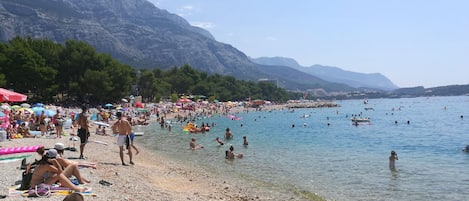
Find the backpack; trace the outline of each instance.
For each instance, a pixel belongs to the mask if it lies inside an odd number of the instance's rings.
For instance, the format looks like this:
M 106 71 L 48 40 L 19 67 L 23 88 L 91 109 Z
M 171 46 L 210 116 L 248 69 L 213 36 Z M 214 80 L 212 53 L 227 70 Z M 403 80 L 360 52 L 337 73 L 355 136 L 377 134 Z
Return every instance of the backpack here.
M 23 170 L 21 184 L 19 188 L 16 190 L 26 190 L 30 189 L 30 185 L 32 177 L 32 173 L 33 174 L 30 168 L 31 166 L 30 164 L 26 166 L 26 170 L 24 172 Z

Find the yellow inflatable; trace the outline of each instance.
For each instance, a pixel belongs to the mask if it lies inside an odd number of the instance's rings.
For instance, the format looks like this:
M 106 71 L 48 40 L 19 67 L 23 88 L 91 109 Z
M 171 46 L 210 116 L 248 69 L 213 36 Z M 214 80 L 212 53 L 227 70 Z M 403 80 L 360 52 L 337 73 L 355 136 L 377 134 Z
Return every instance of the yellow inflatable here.
M 194 123 L 190 122 L 183 128 L 183 131 L 188 131 L 192 130 L 196 128 L 196 125 Z

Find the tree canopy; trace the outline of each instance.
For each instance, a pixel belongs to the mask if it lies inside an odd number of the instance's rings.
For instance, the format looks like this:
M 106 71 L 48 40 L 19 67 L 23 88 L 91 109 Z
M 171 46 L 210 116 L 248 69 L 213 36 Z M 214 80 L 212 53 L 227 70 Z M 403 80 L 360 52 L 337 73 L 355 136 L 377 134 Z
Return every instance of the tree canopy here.
M 164 71 L 158 68 L 137 70 L 129 65 L 122 64 L 107 54 L 98 53 L 95 49 L 88 44 L 83 42 L 70 40 L 60 44 L 47 40 L 16 37 L 8 42 L 0 45 L 0 87 L 12 89 L 18 92 L 27 94 L 31 101 L 73 103 L 95 103 L 114 102 L 130 95 L 140 95 L 146 101 L 158 101 L 162 98 L 173 99 L 175 95 L 203 95 L 220 101 L 254 99 L 263 99 L 275 101 L 284 101 L 288 99 L 289 94 L 284 90 L 268 82 L 258 82 L 238 80 L 230 76 L 224 76 L 216 74 L 210 75 L 204 72 L 200 72 L 188 65 L 172 68 Z

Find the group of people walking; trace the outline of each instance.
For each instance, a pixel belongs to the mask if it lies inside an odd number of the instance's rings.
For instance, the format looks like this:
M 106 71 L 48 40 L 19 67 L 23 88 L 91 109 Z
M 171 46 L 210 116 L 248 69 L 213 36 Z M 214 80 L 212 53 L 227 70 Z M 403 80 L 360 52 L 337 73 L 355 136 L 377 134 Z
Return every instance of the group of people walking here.
M 137 155 L 139 152 L 138 148 L 133 143 L 135 134 L 132 131 L 132 127 L 130 123 L 127 118 L 123 116 L 122 112 L 116 112 L 117 120 L 111 127 L 114 134 L 118 134 L 117 143 L 119 147 L 119 154 L 121 161 L 122 165 L 128 166 L 124 161 L 124 144 L 128 150 L 129 160 L 131 165 L 134 165 L 132 149 L 135 149 Z M 78 118 L 78 125 L 79 127 L 78 132 L 78 136 L 80 139 L 80 154 L 79 159 L 86 159 L 83 154 L 85 146 L 88 141 L 90 134 L 90 124 L 89 119 L 87 115 L 87 111 L 88 111 L 87 107 L 82 107 L 82 112 Z

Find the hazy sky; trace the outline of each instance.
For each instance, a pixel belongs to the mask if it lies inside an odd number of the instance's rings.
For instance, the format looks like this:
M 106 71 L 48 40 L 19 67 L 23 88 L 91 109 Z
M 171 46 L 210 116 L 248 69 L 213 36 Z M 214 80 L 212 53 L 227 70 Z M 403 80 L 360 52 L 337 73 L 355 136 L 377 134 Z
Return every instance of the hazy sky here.
M 387 1 L 365 0 L 296 0 L 292 1 L 280 0 L 238 0 L 234 1 L 212 0 L 150 0 L 159 8 L 179 15 L 195 26 L 200 26 L 211 32 L 217 41 L 230 44 L 251 57 L 270 57 L 279 56 L 293 58 L 301 65 L 306 66 L 317 64 L 340 67 L 345 70 L 364 73 L 381 73 L 400 87 L 424 86 L 429 87 L 457 84 L 469 84 L 469 0 L 397 0 Z

